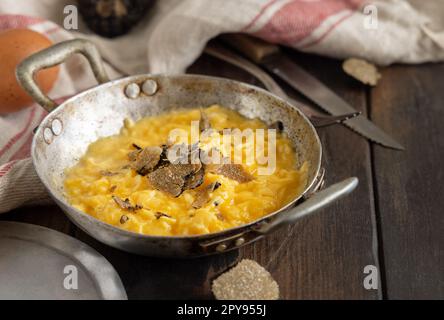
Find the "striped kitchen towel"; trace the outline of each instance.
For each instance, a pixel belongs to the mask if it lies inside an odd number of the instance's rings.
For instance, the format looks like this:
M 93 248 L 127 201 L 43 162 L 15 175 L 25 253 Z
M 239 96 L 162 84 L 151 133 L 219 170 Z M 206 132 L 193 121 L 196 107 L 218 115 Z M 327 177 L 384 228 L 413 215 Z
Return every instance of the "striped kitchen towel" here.
M 108 72 L 113 79 L 123 74 L 134 74 L 143 72 L 160 73 L 182 73 L 201 53 L 208 40 L 222 33 L 235 32 L 248 33 L 274 43 L 286 45 L 303 51 L 316 53 L 337 58 L 361 57 L 381 65 L 387 65 L 395 62 L 414 63 L 444 60 L 444 35 L 441 15 L 444 10 L 444 1 L 396 0 L 223 0 L 158 0 L 151 11 L 141 23 L 127 35 L 112 40 L 93 35 L 83 28 L 81 23 L 77 32 L 63 30 L 64 7 L 73 2 L 66 0 L 1 0 L 0 5 L 0 31 L 11 28 L 30 28 L 43 33 L 55 42 L 78 37 L 86 37 L 96 43 L 104 57 L 114 68 L 107 65 Z M 28 108 L 14 114 L 0 116 L 0 212 L 8 211 L 18 206 L 48 201 L 48 196 L 36 175 L 29 157 L 32 132 L 46 114 L 40 106 L 33 105 Z M 83 59 L 75 56 L 62 66 L 59 78 L 49 96 L 63 101 L 64 97 L 70 96 L 96 84 Z
M 17 207 L 29 204 L 49 203 L 50 199 L 44 187 L 41 183 L 33 167 L 30 157 L 30 150 L 34 130 L 48 113 L 36 103 L 27 108 L 15 113 L 0 116 L 0 213 L 5 212 Z M 49 94 L 57 103 L 61 103 L 72 95 L 95 85 L 95 80 L 92 75 L 87 64 L 81 57 L 74 56 L 61 66 L 58 80 Z M 15 28 L 28 28 L 44 34 L 55 43 L 75 38 L 74 36 L 53 22 L 44 19 L 15 14 L 6 15 L 2 14 L 0 18 L 0 31 Z M 122 76 L 107 64 L 105 64 L 108 73 L 113 79 Z

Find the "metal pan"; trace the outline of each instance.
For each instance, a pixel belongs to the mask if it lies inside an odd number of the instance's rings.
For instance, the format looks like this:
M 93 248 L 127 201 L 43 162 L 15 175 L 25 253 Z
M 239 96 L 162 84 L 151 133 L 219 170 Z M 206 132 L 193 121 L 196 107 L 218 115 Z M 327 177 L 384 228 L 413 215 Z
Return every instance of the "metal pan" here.
M 52 197 L 74 223 L 91 236 L 111 246 L 130 252 L 151 256 L 192 257 L 222 252 L 237 248 L 256 240 L 280 226 L 290 223 L 327 205 L 353 190 L 357 184 L 357 178 L 351 178 L 322 191 L 316 192 L 322 182 L 321 158 L 322 150 L 319 138 L 313 126 L 300 110 L 274 95 L 257 87 L 227 79 L 195 75 L 154 75 L 148 74 L 132 76 L 109 82 L 96 48 L 89 41 L 77 39 L 57 44 L 26 59 L 17 67 L 17 78 L 25 90 L 42 106 L 50 112 L 42 122 L 35 134 L 32 146 L 32 159 L 38 175 Z M 192 108 L 217 104 L 233 109 L 249 118 L 258 118 L 269 124 L 280 120 L 284 125 L 285 131 L 293 143 L 300 163 L 309 161 L 308 181 L 304 192 L 283 208 L 249 224 L 219 232 L 204 235 L 168 237 L 143 235 L 126 231 L 100 221 L 72 207 L 63 194 L 64 170 L 76 163 L 86 150 L 89 144 L 102 137 L 117 134 L 126 118 L 137 120 L 143 117 L 156 115 L 178 108 Z M 59 64 L 75 53 L 81 53 L 87 58 L 100 85 L 79 94 L 59 105 L 43 94 L 32 78 L 36 71 Z

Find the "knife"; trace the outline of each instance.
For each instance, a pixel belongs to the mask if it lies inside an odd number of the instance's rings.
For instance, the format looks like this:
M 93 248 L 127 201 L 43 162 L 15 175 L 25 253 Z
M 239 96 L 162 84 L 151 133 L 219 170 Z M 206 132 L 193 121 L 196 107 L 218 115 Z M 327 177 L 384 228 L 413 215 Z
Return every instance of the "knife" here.
M 221 37 L 223 41 L 241 52 L 252 61 L 260 65 L 286 82 L 295 89 L 318 105 L 323 109 L 333 115 L 338 115 L 352 113 L 357 111 L 339 96 L 317 79 L 297 65 L 280 51 L 279 47 L 259 39 L 244 35 L 238 34 L 230 34 Z M 361 115 L 345 121 L 344 124 L 356 132 L 372 141 L 393 149 L 404 150 L 403 146 L 364 116 Z
M 235 53 L 213 42 L 208 44 L 204 50 L 205 53 L 234 65 L 244 70 L 252 75 L 260 81 L 265 87 L 269 91 L 289 102 L 296 107 L 306 115 L 315 127 L 323 127 L 338 123 L 342 123 L 348 119 L 355 117 L 361 114 L 361 112 L 356 112 L 349 114 L 335 116 L 322 114 L 305 105 L 305 104 L 293 98 L 289 97 L 270 75 L 258 66 Z

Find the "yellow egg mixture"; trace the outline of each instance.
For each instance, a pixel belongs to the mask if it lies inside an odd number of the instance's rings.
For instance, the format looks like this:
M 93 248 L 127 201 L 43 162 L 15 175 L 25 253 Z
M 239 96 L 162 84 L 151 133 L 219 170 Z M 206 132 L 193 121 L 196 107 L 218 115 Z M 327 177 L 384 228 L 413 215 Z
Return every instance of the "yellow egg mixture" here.
M 167 141 L 171 130 L 179 128 L 191 131 L 191 121 L 199 121 L 201 114 L 200 108 L 186 110 L 180 110 L 152 117 L 143 118 L 135 123 L 125 122 L 120 134 L 100 139 L 90 145 L 86 153 L 75 166 L 66 170 L 65 193 L 68 200 L 74 207 L 100 220 L 123 229 L 143 234 L 171 236 L 203 234 L 216 232 L 250 222 L 277 210 L 288 203 L 303 191 L 306 186 L 308 163 L 298 168 L 292 143 L 284 134 L 278 133 L 276 140 L 276 168 L 272 175 L 258 175 L 259 164 L 255 161 L 242 167 L 253 176 L 253 181 L 241 184 L 222 175 L 206 172 L 203 184 L 195 189 L 185 191 L 177 198 L 153 188 L 146 177 L 139 174 L 127 166 L 129 153 L 134 150 L 133 144 L 143 147 L 162 145 Z M 252 129 L 268 128 L 263 122 L 257 119 L 250 120 L 229 109 L 216 105 L 203 109 L 215 131 L 227 128 Z M 210 200 L 203 206 L 197 209 L 192 206 L 198 191 L 214 182 L 219 182 L 221 186 L 211 193 Z M 132 211 L 126 210 L 113 201 L 113 195 L 127 200 L 131 203 L 137 205 L 140 209 Z M 243 141 L 241 148 L 244 153 L 252 147 L 247 145 L 247 141 Z M 111 175 L 104 175 L 103 171 L 116 172 Z

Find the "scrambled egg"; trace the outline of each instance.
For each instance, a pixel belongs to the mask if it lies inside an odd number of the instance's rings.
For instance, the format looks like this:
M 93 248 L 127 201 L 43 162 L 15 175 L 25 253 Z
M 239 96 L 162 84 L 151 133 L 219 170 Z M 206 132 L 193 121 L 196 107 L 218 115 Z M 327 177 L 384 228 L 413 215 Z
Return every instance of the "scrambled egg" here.
M 123 229 L 149 235 L 177 236 L 213 233 L 254 221 L 284 206 L 303 191 L 307 182 L 307 162 L 300 168 L 296 167 L 297 159 L 291 142 L 284 134 L 276 133 L 276 165 L 272 175 L 258 175 L 258 169 L 266 165 L 254 161 L 243 165 L 244 169 L 255 179 L 241 184 L 222 175 L 206 172 L 202 185 L 192 190 L 186 190 L 176 198 L 152 187 L 147 178 L 128 167 L 128 154 L 134 150 L 134 144 L 141 147 L 158 146 L 167 143 L 171 130 L 179 128 L 190 132 L 192 121 L 199 121 L 201 114 L 199 108 L 190 110 L 179 110 L 157 116 L 144 118 L 134 123 L 126 120 L 120 134 L 100 139 L 90 145 L 86 153 L 75 166 L 66 170 L 66 176 L 64 184 L 65 194 L 69 202 L 78 209 L 100 220 Z M 250 129 L 267 129 L 266 125 L 258 119 L 250 120 L 229 109 L 214 105 L 204 110 L 214 130 L 222 130 L 227 128 Z M 209 201 L 199 209 L 192 206 L 199 191 L 209 186 L 213 182 L 221 185 L 210 194 Z M 256 147 L 247 139 L 246 138 L 232 148 L 241 148 L 244 156 Z M 118 203 L 117 199 L 124 199 L 135 206 L 135 210 L 129 210 Z

